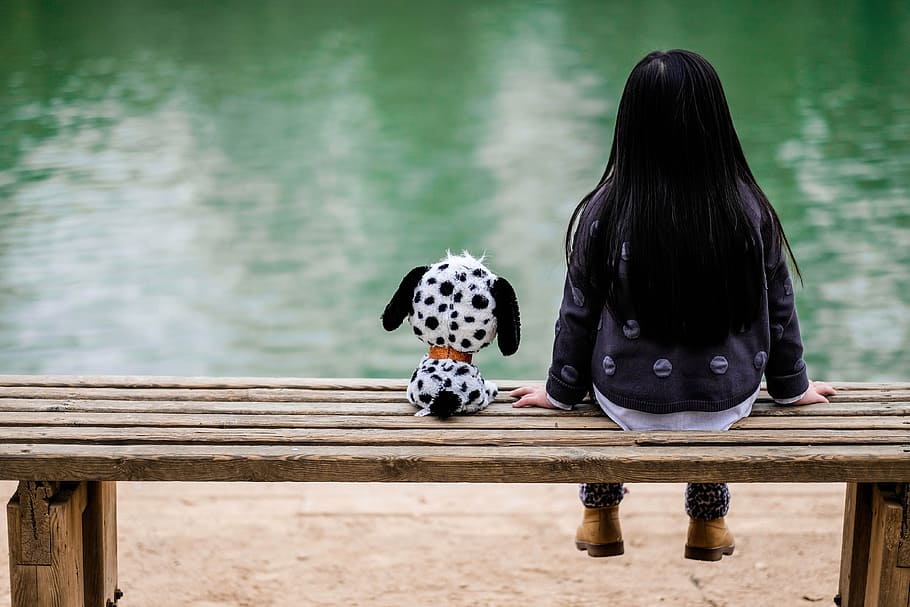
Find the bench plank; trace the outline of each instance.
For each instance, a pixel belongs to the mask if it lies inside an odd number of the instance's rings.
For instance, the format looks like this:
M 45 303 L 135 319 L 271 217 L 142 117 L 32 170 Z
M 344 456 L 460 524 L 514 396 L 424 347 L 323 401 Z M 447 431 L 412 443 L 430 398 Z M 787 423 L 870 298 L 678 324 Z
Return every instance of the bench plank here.
M 408 383 L 406 379 L 370 378 L 284 378 L 262 377 L 197 377 L 175 376 L 123 376 L 61 375 L 0 375 L 0 386 L 69 387 L 116 387 L 139 388 L 296 388 L 338 390 L 386 390 L 403 391 Z M 910 382 L 828 382 L 838 390 L 859 391 L 873 390 L 892 391 L 897 390 L 910 391 Z M 503 391 L 526 385 L 542 385 L 540 380 L 511 380 L 495 380 Z
M 404 390 L 388 390 L 276 388 L 221 389 L 195 388 L 119 388 L 73 387 L 38 387 L 0 386 L 0 398 L 28 399 L 109 400 L 154 401 L 162 400 L 177 401 L 269 402 L 368 403 L 386 403 L 405 402 Z M 857 389 L 849 392 L 851 402 L 910 402 L 910 389 L 896 389 L 890 390 Z M 504 390 L 497 400 L 501 402 L 511 402 Z M 763 403 L 769 399 L 766 395 L 761 395 Z
M 0 412 L 53 411 L 128 413 L 135 412 L 190 414 L 265 414 L 336 415 L 343 416 L 360 415 L 391 416 L 404 415 L 413 416 L 417 408 L 405 401 L 384 403 L 269 402 L 183 401 L 152 401 L 57 399 L 53 400 L 35 399 L 0 399 Z M 843 397 L 833 403 L 795 407 L 758 402 L 753 408 L 752 417 L 774 416 L 778 417 L 837 416 L 910 416 L 910 400 L 890 402 L 856 402 Z M 574 416 L 592 416 L 603 418 L 603 413 L 591 403 L 583 403 L 570 412 L 536 408 L 514 409 L 509 401 L 496 401 L 477 416 L 538 416 L 565 419 Z
M 157 445 L 38 444 L 0 446 L 0 479 L 171 481 L 469 482 L 552 483 L 589 482 L 899 482 L 910 477 L 910 447 L 900 445 L 814 446 L 785 446 L 739 445 L 694 449 L 684 446 L 640 447 L 459 447 L 399 446 L 377 447 L 266 445 L 169 445 L 165 452 Z
M 251 414 L 227 414 L 219 411 L 203 413 L 126 412 L 115 415 L 108 413 L 69 411 L 59 412 L 11 411 L 0 414 L 0 426 L 24 426 L 175 427 L 323 428 L 426 428 L 434 422 L 407 414 L 397 415 Z M 906 430 L 910 429 L 910 419 L 894 416 L 755 416 L 746 418 L 734 424 L 731 430 L 750 429 L 787 429 Z M 453 417 L 443 422 L 445 428 L 504 429 L 510 428 L 531 429 L 618 429 L 617 425 L 605 416 L 583 416 L 571 415 L 553 416 L 521 415 L 517 413 L 511 416 L 474 415 Z
M 260 444 L 331 445 L 404 445 L 473 446 L 567 446 L 577 447 L 686 445 L 708 448 L 715 445 L 865 445 L 888 444 L 903 445 L 910 449 L 910 435 L 907 431 L 865 430 L 850 431 L 789 429 L 784 431 L 760 430 L 725 432 L 665 432 L 661 431 L 625 432 L 613 429 L 499 429 L 431 428 L 423 429 L 401 428 L 349 428 L 345 429 L 305 428 L 115 427 L 34 426 L 30 427 L 0 427 L 0 443 L 84 443 L 129 444 L 152 443 L 165 445 L 185 443 Z

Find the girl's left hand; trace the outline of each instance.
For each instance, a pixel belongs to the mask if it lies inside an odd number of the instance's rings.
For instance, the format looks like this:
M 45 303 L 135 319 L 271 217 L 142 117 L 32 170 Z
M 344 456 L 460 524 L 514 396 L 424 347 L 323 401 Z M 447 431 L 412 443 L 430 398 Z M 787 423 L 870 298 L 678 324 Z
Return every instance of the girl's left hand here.
M 511 405 L 514 407 L 538 407 L 552 409 L 558 408 L 551 403 L 547 397 L 545 386 L 538 386 L 534 387 L 522 387 L 510 392 L 508 395 L 520 399 Z
M 836 395 L 836 391 L 830 386 L 824 382 L 818 381 L 810 381 L 810 385 L 807 391 L 794 405 L 801 405 L 827 403 L 830 401 L 825 397 Z

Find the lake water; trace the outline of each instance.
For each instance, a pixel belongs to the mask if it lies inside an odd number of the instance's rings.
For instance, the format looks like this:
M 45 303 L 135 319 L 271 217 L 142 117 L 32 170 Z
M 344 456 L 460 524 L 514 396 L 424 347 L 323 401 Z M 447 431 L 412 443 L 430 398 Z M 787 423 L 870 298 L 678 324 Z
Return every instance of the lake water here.
M 781 216 L 806 280 L 796 295 L 810 370 L 814 377 L 842 380 L 910 380 L 910 2 L 881 2 L 599 2 L 42 2 L 0 1 L 0 373 L 42 373 L 408 377 L 425 348 L 407 330 L 384 333 L 378 315 L 408 269 L 440 258 L 447 249 L 486 253 L 488 265 L 515 285 L 523 313 L 523 342 L 518 354 L 507 359 L 490 347 L 476 360 L 488 376 L 544 378 L 563 276 L 562 237 L 572 208 L 603 172 L 622 85 L 637 60 L 652 48 L 691 48 L 707 56 L 720 73 L 750 165 Z

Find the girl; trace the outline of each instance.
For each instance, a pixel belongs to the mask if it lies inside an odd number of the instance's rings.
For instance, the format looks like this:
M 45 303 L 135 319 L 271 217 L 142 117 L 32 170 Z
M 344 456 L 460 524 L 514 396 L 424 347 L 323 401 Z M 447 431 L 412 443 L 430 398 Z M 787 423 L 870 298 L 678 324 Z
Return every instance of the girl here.
M 567 275 L 546 388 L 519 388 L 510 394 L 520 399 L 512 405 L 570 409 L 591 391 L 603 411 L 625 430 L 724 430 L 750 414 L 764 373 L 768 391 L 778 404 L 824 403 L 834 392 L 826 383 L 808 381 L 785 252 L 794 259 L 776 213 L 755 180 L 738 140 L 719 78 L 706 59 L 690 51 L 651 52 L 633 68 L 621 97 L 609 160 L 600 182 L 576 207 L 566 234 Z M 688 484 L 685 507 L 690 520 L 684 557 L 715 561 L 734 552 L 734 540 L 724 521 L 729 505 L 729 488 L 722 484 Z M 621 483 L 582 484 L 584 514 L 575 545 L 590 556 L 610 556 L 624 553 L 617 507 L 625 492 Z

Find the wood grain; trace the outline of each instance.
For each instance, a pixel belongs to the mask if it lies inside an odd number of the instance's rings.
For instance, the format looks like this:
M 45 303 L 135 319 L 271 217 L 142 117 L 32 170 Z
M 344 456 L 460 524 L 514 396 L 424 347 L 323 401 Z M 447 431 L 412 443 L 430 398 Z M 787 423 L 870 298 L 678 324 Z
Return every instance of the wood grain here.
M 52 558 L 51 525 L 50 521 L 51 501 L 56 489 L 56 484 L 39 481 L 28 481 L 20 483 L 18 490 L 20 523 L 19 536 L 20 546 L 18 563 L 25 565 L 50 565 Z
M 695 431 L 679 432 L 666 431 L 626 432 L 608 429 L 590 430 L 567 430 L 430 428 L 424 429 L 398 428 L 358 428 L 342 429 L 306 428 L 116 427 L 37 426 L 33 427 L 0 427 L 0 443 L 13 444 L 27 443 L 106 444 L 160 444 L 162 452 L 166 452 L 169 444 L 209 443 L 231 445 L 249 444 L 342 445 L 354 447 L 375 445 L 414 446 L 478 446 L 505 447 L 510 446 L 589 447 L 612 446 L 689 446 L 706 449 L 718 445 L 866 445 L 889 444 L 910 447 L 910 432 L 889 430 L 805 430 L 801 429 L 716 432 Z
M 182 388 L 299 388 L 335 390 L 339 389 L 404 390 L 408 381 L 403 378 L 386 379 L 356 378 L 285 378 L 263 377 L 196 377 L 174 376 L 113 376 L 71 375 L 8 375 L 0 375 L 0 386 L 73 387 Z M 831 382 L 829 384 L 839 390 L 910 390 L 910 382 Z M 503 391 L 526 385 L 541 385 L 542 381 L 533 379 L 523 380 L 494 380 Z
M 197 401 L 176 401 L 164 400 L 150 401 L 67 399 L 0 399 L 0 412 L 46 412 L 155 413 L 200 414 L 213 413 L 263 415 L 372 415 L 376 416 L 395 415 L 414 415 L 417 407 L 405 402 L 384 403 L 366 402 L 349 403 L 307 402 Z M 779 417 L 842 416 L 846 417 L 869 416 L 883 416 L 910 417 L 910 402 L 847 402 L 797 407 L 781 406 L 757 402 L 750 417 Z M 582 416 L 605 417 L 600 409 L 589 403 L 578 406 L 571 412 L 534 408 L 515 409 L 510 403 L 496 402 L 474 417 L 516 416 L 550 417 L 560 419 Z M 424 422 L 438 422 L 433 417 Z
M 910 447 L 898 445 L 821 446 L 718 446 L 707 449 L 694 449 L 688 446 L 641 447 L 453 447 L 401 446 L 375 447 L 264 445 L 169 445 L 165 450 L 159 445 L 97 445 L 35 444 L 31 445 L 0 445 L 0 472 L 2 478 L 96 480 L 406 482 L 682 482 L 900 482 L 910 477 Z
M 864 607 L 906 606 L 910 600 L 910 569 L 897 566 L 903 509 L 894 494 L 880 486 L 875 486 L 873 490 L 872 503 L 872 521 L 866 589 L 864 600 Z
M 298 388 L 159 388 L 105 387 L 60 387 L 0 386 L 0 398 L 30 399 L 107 400 L 127 400 L 140 401 L 159 400 L 182 401 L 266 402 L 314 402 L 375 403 L 406 402 L 405 390 L 387 390 L 344 388 L 332 389 Z M 832 402 L 910 402 L 910 389 L 856 389 L 842 388 L 843 394 L 831 398 Z M 510 402 L 514 401 L 504 390 L 497 398 L 497 402 Z M 767 396 L 762 394 L 762 402 L 767 402 Z
M 101 606 L 116 602 L 115 593 L 117 582 L 117 534 L 116 503 L 116 483 L 107 481 L 103 482 L 91 481 L 86 483 L 86 506 L 83 516 L 83 543 L 85 604 Z
M 8 538 L 9 544 L 9 562 L 11 589 L 11 606 L 16 607 L 38 605 L 38 594 L 37 565 L 27 565 L 21 564 L 21 538 L 19 533 L 21 521 L 18 492 L 9 501 L 7 507 Z
M 442 422 L 405 414 L 395 415 L 253 414 L 240 413 L 234 414 L 210 411 L 205 413 L 123 412 L 115 415 L 104 412 L 63 411 L 55 412 L 14 411 L 0 413 L 0 426 L 152 427 L 283 428 L 399 428 L 426 429 L 430 428 L 511 429 L 558 429 L 565 430 L 584 429 L 615 430 L 619 427 L 606 416 L 551 415 L 547 416 L 525 415 L 517 413 L 507 416 L 477 415 L 452 417 Z M 734 424 L 731 430 L 772 429 L 910 430 L 910 416 L 848 416 L 758 416 L 745 418 Z

